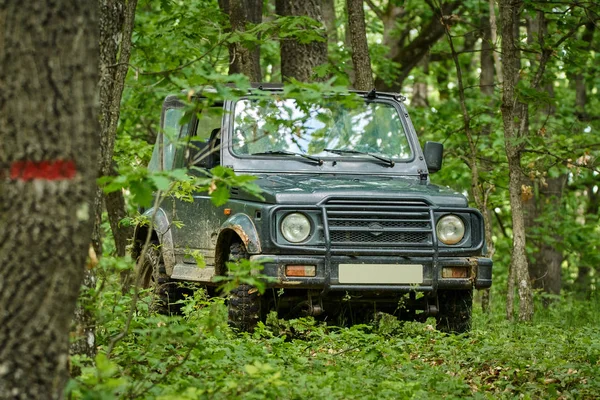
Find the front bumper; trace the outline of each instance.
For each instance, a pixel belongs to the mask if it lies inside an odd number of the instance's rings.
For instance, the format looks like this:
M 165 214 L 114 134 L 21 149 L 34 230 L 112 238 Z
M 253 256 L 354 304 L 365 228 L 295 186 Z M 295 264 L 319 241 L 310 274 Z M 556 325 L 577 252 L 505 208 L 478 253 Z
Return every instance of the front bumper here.
M 265 255 L 254 255 L 249 259 L 262 263 L 264 267 L 262 274 L 278 279 L 272 286 L 278 288 L 319 289 L 325 293 L 329 291 L 375 291 L 408 292 L 414 291 L 425 292 L 435 292 L 439 289 L 465 289 L 474 288 L 479 289 L 490 288 L 492 281 L 492 259 L 480 257 L 440 257 L 436 259 L 429 257 L 381 256 L 315 256 Z M 391 284 L 383 279 L 376 283 L 340 283 L 340 265 L 363 265 L 367 268 L 376 268 L 378 264 L 413 269 L 417 266 L 422 266 L 422 282 L 409 284 L 396 283 Z M 316 265 L 316 277 L 287 277 L 285 271 L 287 265 Z M 467 270 L 467 278 L 444 278 L 441 270 L 448 267 L 462 267 Z

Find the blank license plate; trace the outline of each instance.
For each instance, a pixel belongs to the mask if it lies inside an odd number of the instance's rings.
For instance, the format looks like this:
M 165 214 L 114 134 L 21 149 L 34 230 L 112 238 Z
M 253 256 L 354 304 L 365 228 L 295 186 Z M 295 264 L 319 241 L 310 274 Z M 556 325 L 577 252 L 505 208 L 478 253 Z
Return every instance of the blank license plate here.
M 339 284 L 417 284 L 423 282 L 423 266 L 414 264 L 339 264 Z

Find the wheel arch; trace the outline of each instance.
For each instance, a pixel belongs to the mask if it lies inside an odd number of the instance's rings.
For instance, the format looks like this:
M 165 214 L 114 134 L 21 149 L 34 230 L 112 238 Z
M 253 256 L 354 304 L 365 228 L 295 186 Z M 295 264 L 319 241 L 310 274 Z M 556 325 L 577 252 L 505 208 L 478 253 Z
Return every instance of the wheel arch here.
M 215 262 L 215 275 L 222 275 L 226 273 L 226 262 L 229 258 L 229 249 L 232 243 L 244 243 L 248 254 L 260 254 L 262 250 L 258 233 L 255 224 L 247 214 L 236 214 L 223 223 L 220 230 L 216 245 Z
M 171 276 L 175 263 L 174 248 L 171 225 L 164 210 L 160 208 L 155 211 L 154 209 L 147 210 L 143 215 L 150 219 L 153 218 L 153 222 L 151 226 L 147 224 L 140 224 L 135 227 L 133 237 L 132 258 L 137 259 L 140 255 L 147 238 L 150 229 L 152 229 L 150 240 L 159 242 L 167 275 Z

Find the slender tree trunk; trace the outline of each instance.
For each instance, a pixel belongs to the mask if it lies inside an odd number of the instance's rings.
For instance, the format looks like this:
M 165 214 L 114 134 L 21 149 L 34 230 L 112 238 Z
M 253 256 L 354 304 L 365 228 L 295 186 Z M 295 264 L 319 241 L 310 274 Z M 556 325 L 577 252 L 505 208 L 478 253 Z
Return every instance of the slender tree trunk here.
M 322 13 L 324 22 L 327 30 L 327 34 L 328 44 L 331 46 L 337 46 L 339 38 L 338 39 L 336 19 L 335 0 L 323 0 L 322 7 Z
M 130 59 L 131 49 L 131 40 L 134 24 L 137 0 L 100 0 L 100 75 L 99 92 L 101 113 L 100 118 L 100 153 L 99 176 L 111 176 L 116 175 L 116 167 L 113 159 L 115 143 L 120 114 L 120 106 Z M 126 256 L 126 247 L 133 234 L 133 227 L 120 223 L 127 215 L 126 203 L 122 191 L 116 191 L 105 195 L 99 187 L 96 193 L 96 210 L 94 232 L 92 241 L 94 245 L 97 257 L 102 257 L 102 249 L 99 245 L 103 205 L 106 209 L 109 223 L 113 234 L 117 256 L 122 257 Z M 76 312 L 77 317 L 86 315 L 86 310 L 92 307 L 85 302 L 92 300 L 85 294 L 89 292 L 84 285 L 83 291 L 84 295 L 80 297 L 80 306 L 85 310 Z M 121 273 L 122 291 L 128 290 L 130 283 L 130 274 L 127 270 Z M 86 269 L 85 283 L 94 284 L 93 269 Z M 90 340 L 86 340 L 85 345 L 89 347 L 90 352 L 95 351 Z
M 422 72 L 424 76 L 418 79 L 415 79 L 413 86 L 412 99 L 411 97 L 410 103 L 411 107 L 429 108 L 427 76 L 429 75 L 429 58 L 430 57 L 426 56 L 421 63 Z
M 482 94 L 487 100 L 490 110 L 488 114 L 493 118 L 494 101 L 495 77 L 493 51 L 491 36 L 490 18 L 487 14 L 480 17 L 481 36 L 482 40 L 481 42 L 480 65 L 481 70 L 480 79 L 480 90 Z M 483 195 L 484 209 L 481 211 L 484 217 L 485 231 L 485 235 L 487 247 L 487 256 L 492 258 L 495 251 L 492 228 L 492 211 L 488 209 L 488 195 L 494 189 L 490 185 Z M 482 290 L 481 304 L 483 312 L 489 312 L 490 306 L 490 288 Z M 486 124 L 481 129 L 481 135 L 487 138 L 490 134 L 492 130 L 492 124 Z M 487 169 L 484 163 L 481 169 Z
M 562 285 L 561 265 L 564 258 L 562 250 L 553 244 L 563 241 L 558 234 L 545 234 L 542 238 L 537 238 L 537 244 L 529 270 L 533 288 L 543 290 L 547 293 L 559 295 Z M 549 177 L 542 181 L 531 182 L 536 188 L 533 198 L 526 202 L 527 219 L 529 232 L 540 230 L 540 220 L 545 216 L 550 216 L 554 218 L 561 218 L 560 210 L 563 194 L 567 181 L 567 175 L 563 173 L 557 177 Z M 531 46 L 538 42 L 542 49 L 547 35 L 547 22 L 543 12 L 538 11 L 535 16 L 527 18 L 528 42 Z M 538 105 L 539 111 L 530 119 L 539 127 L 543 126 L 555 112 L 555 108 L 551 103 L 544 106 Z M 554 97 L 554 86 L 550 84 L 543 87 L 550 99 Z M 536 60 L 530 60 L 531 66 L 536 65 Z M 549 242 L 550 237 L 554 243 Z M 546 300 L 544 304 L 549 304 Z
M 101 111 L 100 116 L 100 153 L 99 176 L 110 176 L 115 174 L 113 158 L 115 142 L 120 113 L 120 106 L 131 50 L 131 37 L 133 29 L 137 0 L 100 0 L 100 75 L 99 90 Z M 131 228 L 120 223 L 127 215 L 123 194 L 119 190 L 105 196 L 101 189 L 97 189 L 95 200 L 96 213 L 93 239 L 94 249 L 98 257 L 102 256 L 100 228 L 101 218 L 104 202 L 108 213 L 109 221 L 115 242 L 116 252 L 119 257 L 124 257 L 126 253 L 126 246 L 133 233 Z
M 495 0 L 489 0 L 489 18 L 490 34 L 491 46 L 493 51 L 492 53 L 494 61 L 496 75 L 500 84 L 501 84 L 503 80 L 502 76 L 502 69 L 499 50 L 498 52 L 495 47 L 498 45 L 497 32 L 497 24 L 495 10 Z
M 69 328 L 82 278 L 93 224 L 93 198 L 97 167 L 98 108 L 96 101 L 96 88 L 98 80 L 98 63 L 97 4 L 70 0 L 24 0 L 20 2 L 0 2 L 0 197 L 0 356 L 0 399 L 61 399 L 68 374 Z
M 348 18 L 348 30 L 350 35 L 352 52 L 352 61 L 354 66 L 355 76 L 354 87 L 359 90 L 370 90 L 374 88 L 373 74 L 371 64 L 366 35 L 365 19 L 363 5 L 363 0 L 347 0 Z
M 293 78 L 299 81 L 324 80 L 320 78 L 315 79 L 315 75 L 314 68 L 327 63 L 327 44 L 326 31 L 324 30 L 323 41 L 315 41 L 308 43 L 300 43 L 294 39 L 282 39 L 280 44 L 282 80 L 285 81 Z M 316 0 L 306 0 L 302 1 L 286 0 L 276 0 L 276 13 L 283 16 L 307 16 L 319 22 L 322 22 L 322 13 L 321 2 Z
M 350 31 L 347 23 L 348 17 L 348 8 L 346 2 L 344 2 L 344 14 L 346 22 L 344 29 L 344 45 L 346 49 L 352 49 L 352 41 Z M 356 75 L 354 67 L 351 63 L 346 63 L 345 67 L 345 71 L 348 77 L 349 84 L 353 84 L 356 79 Z
M 576 112 L 580 120 L 586 120 L 589 116 L 586 110 L 587 100 L 587 91 L 584 70 L 580 70 L 574 77 L 575 85 L 575 102 Z M 578 273 L 575 282 L 578 292 L 587 294 L 591 291 L 590 284 L 590 272 L 592 271 L 594 263 L 587 260 L 587 257 L 582 257 L 578 266 Z M 584 218 L 587 219 L 592 219 L 597 217 L 600 206 L 600 193 L 594 193 L 593 184 L 587 186 L 588 199 L 588 203 Z M 595 29 L 595 24 L 591 22 L 586 24 L 585 29 L 582 35 L 582 41 L 586 43 L 585 47 L 589 50 L 591 47 Z
M 493 99 L 495 78 L 493 51 L 491 36 L 491 30 L 488 17 L 484 15 L 480 18 L 481 36 L 482 40 L 481 44 L 480 63 L 481 72 L 480 77 L 480 92 L 489 99 L 490 103 L 494 101 Z M 483 133 L 485 134 L 489 134 L 489 126 Z
M 256 44 L 246 44 L 239 42 L 229 44 L 229 53 L 230 59 L 229 74 L 244 74 L 253 82 L 261 82 L 262 78 L 260 63 L 260 47 Z M 236 32 L 245 32 L 247 23 L 258 24 L 262 22 L 263 0 L 219 0 L 219 4 L 222 11 L 228 15 L 232 31 Z
M 504 74 L 502 106 L 501 107 L 504 127 L 505 145 L 507 155 L 509 171 L 509 188 L 513 230 L 513 246 L 509 276 L 513 282 L 509 282 L 509 288 L 516 281 L 519 298 L 519 319 L 525 321 L 531 320 L 533 315 L 533 298 L 528 271 L 528 264 L 526 252 L 526 241 L 524 216 L 521 198 L 521 157 L 522 145 L 516 141 L 523 133 L 523 116 L 517 105 L 515 89 L 519 78 L 519 54 L 517 46 L 518 40 L 518 28 L 521 2 L 512 0 L 499 0 L 503 36 L 502 41 L 502 67 Z M 509 290 L 507 301 L 507 316 L 512 319 L 513 307 L 512 294 Z

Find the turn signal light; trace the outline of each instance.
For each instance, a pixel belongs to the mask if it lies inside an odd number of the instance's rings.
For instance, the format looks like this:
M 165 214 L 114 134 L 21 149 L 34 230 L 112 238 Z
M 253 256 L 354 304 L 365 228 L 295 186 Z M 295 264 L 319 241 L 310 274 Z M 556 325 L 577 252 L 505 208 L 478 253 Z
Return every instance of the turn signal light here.
M 468 278 L 469 274 L 468 273 L 468 268 L 466 267 L 444 267 L 442 270 L 442 278 Z
M 285 270 L 285 275 L 289 277 L 316 277 L 316 265 L 286 265 Z

